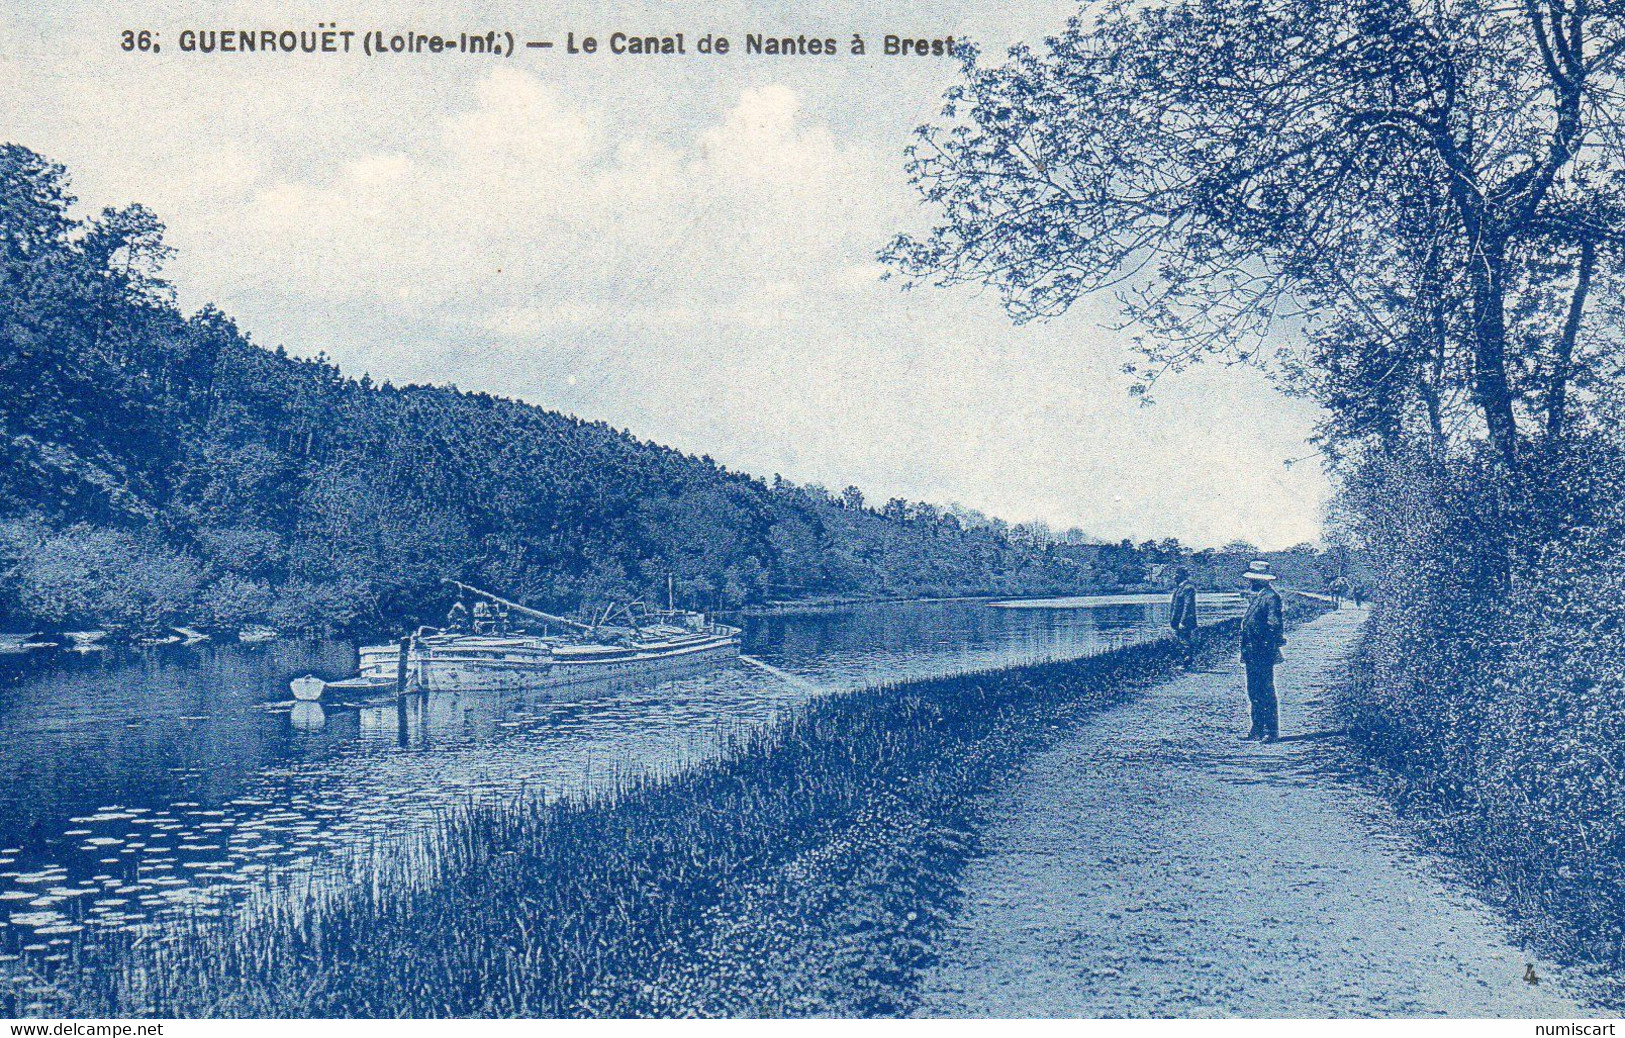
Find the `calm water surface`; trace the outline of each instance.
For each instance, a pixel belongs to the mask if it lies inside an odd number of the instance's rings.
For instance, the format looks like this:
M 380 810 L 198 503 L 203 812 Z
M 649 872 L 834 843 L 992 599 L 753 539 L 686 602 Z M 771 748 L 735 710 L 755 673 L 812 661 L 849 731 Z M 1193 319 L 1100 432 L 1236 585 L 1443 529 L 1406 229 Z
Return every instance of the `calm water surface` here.
M 1146 600 L 890 603 L 749 619 L 744 652 L 767 666 L 742 661 L 658 680 L 540 695 L 436 694 L 407 707 L 288 703 L 288 680 L 306 672 L 334 679 L 354 672 L 356 648 L 350 643 L 303 641 L 161 649 L 138 655 L 0 655 L 0 900 L 0 963 L 54 958 L 82 929 L 151 927 L 180 912 L 213 912 L 271 874 L 309 869 L 353 849 L 426 829 L 449 806 L 526 792 L 554 797 L 580 793 L 631 773 L 668 773 L 718 750 L 722 738 L 768 724 L 811 696 L 911 678 L 939 676 L 1049 658 L 1070 658 L 1166 633 L 1167 609 L 1160 596 Z M 1240 611 L 1236 601 L 1203 601 L 1204 623 Z

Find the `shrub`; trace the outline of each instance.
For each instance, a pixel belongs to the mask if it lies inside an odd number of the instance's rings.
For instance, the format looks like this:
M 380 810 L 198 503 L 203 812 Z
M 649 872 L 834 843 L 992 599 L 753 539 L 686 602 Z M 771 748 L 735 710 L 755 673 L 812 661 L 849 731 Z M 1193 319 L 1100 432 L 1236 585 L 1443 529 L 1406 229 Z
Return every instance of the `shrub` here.
M 316 633 L 354 629 L 369 622 L 376 622 L 378 614 L 376 597 L 370 586 L 353 578 L 339 577 L 332 580 L 318 583 L 296 578 L 289 581 L 278 590 L 269 612 L 269 619 L 273 625 L 285 631 Z
M 268 619 L 274 602 L 274 593 L 266 583 L 241 577 L 233 573 L 225 573 L 210 585 L 205 602 L 207 623 L 214 628 L 227 630 L 263 622 Z
M 1426 809 L 1444 835 L 1506 899 L 1523 921 L 1590 957 L 1618 965 L 1625 955 L 1625 656 L 1625 459 L 1620 438 L 1599 430 L 1530 462 L 1526 485 L 1509 488 L 1477 454 L 1449 457 L 1390 457 L 1369 461 L 1349 486 L 1350 502 L 1381 582 L 1381 602 L 1367 629 L 1343 703 L 1358 744 L 1390 769 L 1400 803 Z
M 206 572 L 197 560 L 123 530 L 78 525 L 44 537 L 26 549 L 12 571 L 20 610 L 40 624 L 53 627 L 102 624 L 140 632 L 193 621 Z

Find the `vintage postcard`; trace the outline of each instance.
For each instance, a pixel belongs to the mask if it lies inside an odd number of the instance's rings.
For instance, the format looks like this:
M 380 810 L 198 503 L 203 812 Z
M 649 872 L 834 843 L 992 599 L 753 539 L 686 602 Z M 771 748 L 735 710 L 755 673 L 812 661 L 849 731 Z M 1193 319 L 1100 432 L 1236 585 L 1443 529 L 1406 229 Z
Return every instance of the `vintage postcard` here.
M 175 1021 L 583 1018 L 1493 1018 L 1523 1035 L 1613 1035 L 1625 994 L 1625 6 L 1606 0 L 719 0 L 2 2 L 0 28 L 0 1011 L 16 1034 L 156 1036 Z

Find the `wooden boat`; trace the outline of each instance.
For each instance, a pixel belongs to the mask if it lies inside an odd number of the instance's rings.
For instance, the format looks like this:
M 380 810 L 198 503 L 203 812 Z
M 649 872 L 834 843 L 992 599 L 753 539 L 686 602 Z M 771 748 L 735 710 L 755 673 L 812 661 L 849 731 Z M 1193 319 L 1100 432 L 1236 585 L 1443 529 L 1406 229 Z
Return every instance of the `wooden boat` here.
M 696 663 L 737 657 L 740 653 L 742 629 L 724 625 L 704 622 L 702 618 L 695 629 L 686 630 L 669 623 L 640 629 L 639 635 L 623 644 L 567 643 L 555 645 L 552 651 L 552 668 L 544 685 L 559 686 L 590 682 L 612 677 L 656 672 Z
M 487 599 L 543 627 L 542 633 L 497 634 L 452 632 L 424 627 L 403 642 L 361 646 L 358 676 L 326 686 L 344 692 L 375 692 L 387 689 L 426 691 L 485 691 L 558 687 L 626 676 L 650 674 L 739 656 L 742 629 L 709 621 L 702 613 L 677 609 L 641 610 L 629 606 L 603 612 L 592 625 L 535 610 L 465 584 L 450 581 L 463 593 Z M 571 633 L 549 633 L 555 627 L 567 628 Z
M 552 650 L 548 639 L 522 636 L 511 637 L 450 633 L 423 629 L 409 641 L 407 652 L 407 684 L 415 690 L 430 691 L 453 689 L 492 690 L 541 686 L 551 668 Z M 400 679 L 400 645 L 393 643 L 361 647 L 359 679 L 373 686 L 396 686 Z

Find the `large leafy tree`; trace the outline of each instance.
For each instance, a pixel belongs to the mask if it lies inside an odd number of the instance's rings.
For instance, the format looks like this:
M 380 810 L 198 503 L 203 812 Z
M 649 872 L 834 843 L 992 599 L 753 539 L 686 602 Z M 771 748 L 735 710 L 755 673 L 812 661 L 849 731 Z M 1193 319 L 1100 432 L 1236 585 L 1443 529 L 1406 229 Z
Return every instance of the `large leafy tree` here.
M 986 65 L 972 49 L 939 124 L 923 127 L 910 159 L 910 175 L 941 216 L 929 235 L 894 239 L 884 258 L 916 281 L 993 284 L 1017 320 L 1055 316 L 1087 293 L 1115 287 L 1140 334 L 1142 390 L 1161 373 L 1207 356 L 1257 363 L 1275 342 L 1294 387 L 1314 392 L 1331 408 L 1333 432 L 1395 435 L 1419 419 L 1438 437 L 1485 435 L 1508 468 L 1533 430 L 1561 434 L 1574 380 L 1593 362 L 1584 333 L 1587 300 L 1613 287 L 1612 262 L 1620 235 L 1619 172 L 1625 146 L 1617 120 L 1625 15 L 1622 5 L 1571 0 L 1116 0 L 1088 7 L 1042 49 L 1015 48 L 1003 65 Z
M 169 437 L 147 394 L 146 373 L 130 362 L 138 340 L 168 336 L 177 324 L 167 306 L 170 290 L 157 271 L 168 252 L 157 218 L 142 206 L 106 210 L 87 220 L 74 219 L 66 169 L 16 144 L 0 144 L 0 435 L 0 493 L 15 500 L 59 496 L 47 487 L 78 484 L 71 512 L 103 518 L 112 513 L 144 511 L 138 497 L 156 477 L 155 466 Z

